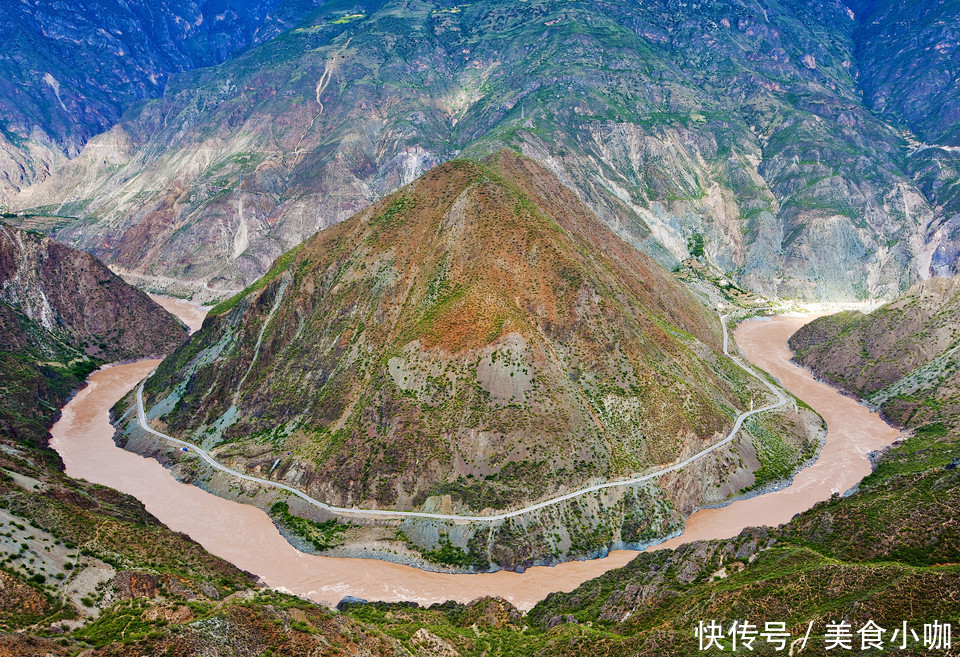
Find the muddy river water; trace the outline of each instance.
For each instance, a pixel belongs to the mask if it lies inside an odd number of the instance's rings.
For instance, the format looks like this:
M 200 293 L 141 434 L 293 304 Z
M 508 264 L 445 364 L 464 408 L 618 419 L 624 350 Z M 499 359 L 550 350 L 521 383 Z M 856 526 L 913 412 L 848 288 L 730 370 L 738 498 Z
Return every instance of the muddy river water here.
M 146 375 L 160 361 L 145 361 L 109 367 L 92 374 L 83 390 L 63 409 L 62 417 L 52 429 L 52 446 L 61 454 L 68 475 L 115 488 L 139 498 L 150 512 L 172 529 L 186 533 L 211 552 L 260 577 L 268 585 L 332 605 L 347 595 L 370 600 L 394 601 L 409 600 L 425 604 L 446 600 L 468 601 L 484 595 L 502 596 L 521 609 L 528 609 L 552 591 L 570 591 L 583 582 L 629 562 L 637 552 L 616 550 L 603 559 L 570 562 L 551 567 L 533 567 L 523 573 L 439 574 L 378 560 L 323 557 L 300 553 L 283 538 L 263 510 L 220 498 L 191 485 L 181 484 L 158 462 L 115 447 L 108 409 Z M 819 412 L 828 421 L 828 439 L 816 464 L 798 473 L 792 485 L 780 491 L 737 502 L 722 508 L 702 510 L 689 517 L 684 535 L 654 549 L 674 546 L 691 540 L 732 537 L 748 526 L 780 524 L 835 492 L 846 491 L 871 470 L 867 453 L 893 442 L 900 433 L 852 399 L 817 381 L 807 372 L 791 364 L 786 341 L 809 318 L 780 317 L 743 323 L 736 332 L 736 340 L 749 360 L 778 378 L 782 385 Z M 162 304 L 186 318 L 193 329 L 203 314 L 164 300 Z

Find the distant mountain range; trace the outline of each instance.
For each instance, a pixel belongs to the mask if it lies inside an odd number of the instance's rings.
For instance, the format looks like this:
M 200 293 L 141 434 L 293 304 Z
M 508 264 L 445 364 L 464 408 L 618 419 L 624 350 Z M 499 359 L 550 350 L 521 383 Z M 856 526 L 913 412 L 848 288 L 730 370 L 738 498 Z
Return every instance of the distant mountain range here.
M 275 258 L 316 231 L 345 219 L 430 168 L 455 156 L 491 154 L 505 144 L 539 161 L 579 195 L 616 232 L 669 268 L 689 255 L 688 244 L 703 237 L 706 259 L 749 288 L 767 295 L 819 299 L 891 298 L 928 274 L 957 272 L 958 240 L 957 161 L 956 2 L 940 2 L 916 12 L 910 3 L 750 2 L 620 4 L 490 0 L 470 4 L 370 1 L 290 9 L 290 17 L 306 16 L 297 27 L 227 59 L 223 64 L 176 75 L 161 98 L 139 104 L 71 161 L 58 163 L 49 181 L 29 188 L 9 202 L 14 208 L 81 219 L 26 220 L 126 271 L 238 289 L 258 278 Z M 262 10 L 251 11 L 231 34 L 249 34 Z M 196 45 L 203 54 L 230 50 Z M 221 43 L 217 30 L 202 38 Z
M 313 7 L 309 0 L 191 0 L 187 2 L 117 2 L 94 0 L 81 3 L 43 2 L 14 2 L 5 7 L 0 19 L 0 40 L 5 44 L 0 62 L 0 205 L 25 186 L 43 180 L 53 168 L 78 154 L 89 139 L 115 125 L 124 112 L 143 100 L 162 95 L 172 74 L 217 64 L 251 44 L 266 40 L 287 29 Z

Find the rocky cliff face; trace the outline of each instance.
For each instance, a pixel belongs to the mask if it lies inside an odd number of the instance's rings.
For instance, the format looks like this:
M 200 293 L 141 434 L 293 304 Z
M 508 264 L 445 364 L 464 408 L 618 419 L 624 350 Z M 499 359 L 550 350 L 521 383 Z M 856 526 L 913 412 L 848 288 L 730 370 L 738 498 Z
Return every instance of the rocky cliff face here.
M 168 353 L 187 337 L 185 327 L 141 292 L 127 285 L 93 257 L 56 243 L 46 237 L 0 224 L 0 382 L 3 386 L 5 402 L 0 411 L 0 431 L 6 437 L 36 445 L 46 442 L 48 428 L 60 407 L 90 372 L 104 362 Z
M 954 1 L 925 3 L 884 1 L 856 7 L 862 25 L 853 32 L 860 75 L 858 79 L 867 107 L 894 125 L 902 127 L 910 146 L 907 156 L 909 171 L 932 206 L 934 216 L 926 232 L 926 245 L 921 254 L 920 266 L 937 275 L 949 277 L 960 272 L 960 165 L 960 44 L 960 4 Z
M 480 164 L 468 161 L 447 163 L 348 221 L 325 230 L 278 260 L 270 272 L 245 292 L 214 308 L 201 331 L 160 366 L 144 391 L 150 415 L 179 437 L 199 443 L 227 462 L 290 483 L 329 503 L 404 509 L 442 509 L 468 515 L 486 509 L 510 510 L 593 481 L 661 468 L 718 441 L 755 390 L 747 375 L 720 354 L 720 323 L 660 267 L 611 233 L 568 189 L 536 163 L 504 152 Z M 694 467 L 703 479 L 674 482 L 670 493 L 656 485 L 606 493 L 540 519 L 546 527 L 571 525 L 566 513 L 600 527 L 596 546 L 573 546 L 580 555 L 618 542 L 639 543 L 673 531 L 683 510 L 750 485 L 757 458 L 749 438 Z M 509 526 L 482 546 L 499 564 L 518 565 L 567 551 L 545 528 L 515 536 Z M 468 543 L 479 529 L 462 526 L 448 531 Z M 787 438 L 800 444 L 808 439 L 802 429 Z M 636 536 L 620 532 L 621 526 L 633 524 Z M 432 533 L 417 525 L 421 537 Z
M 59 231 L 57 236 L 136 273 L 210 282 L 214 287 L 235 288 L 254 281 L 276 257 L 322 227 L 336 223 L 458 152 L 483 154 L 508 144 L 542 163 L 572 189 L 619 234 L 669 267 L 687 255 L 691 237 L 703 235 L 707 259 L 763 294 L 838 299 L 893 296 L 928 273 L 931 261 L 952 268 L 950 238 L 934 236 L 938 214 L 928 192 L 937 182 L 918 179 L 903 158 L 907 145 L 898 128 L 876 118 L 861 101 L 856 15 L 840 3 L 707 3 L 695 9 L 663 2 L 632 6 L 486 0 L 474 4 L 365 2 L 349 10 L 329 5 L 292 30 L 223 64 L 176 78 L 163 98 L 146 104 L 56 172 L 50 183 L 32 188 L 16 200 L 16 206 L 86 218 Z

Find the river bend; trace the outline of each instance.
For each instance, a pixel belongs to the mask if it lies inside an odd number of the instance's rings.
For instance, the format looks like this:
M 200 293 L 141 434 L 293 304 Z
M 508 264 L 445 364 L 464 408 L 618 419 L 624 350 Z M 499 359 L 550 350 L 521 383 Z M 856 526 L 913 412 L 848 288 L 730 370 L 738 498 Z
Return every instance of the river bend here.
M 408 600 L 424 604 L 447 600 L 466 602 L 485 595 L 503 597 L 521 609 L 529 609 L 551 591 L 570 591 L 583 582 L 629 562 L 637 552 L 616 550 L 603 559 L 569 562 L 550 567 L 533 567 L 522 573 L 447 574 L 429 572 L 380 560 L 327 557 L 300 553 L 282 537 L 266 513 L 255 507 L 223 499 L 192 485 L 179 483 L 161 464 L 115 446 L 108 410 L 160 362 L 152 360 L 103 368 L 89 377 L 87 386 L 67 404 L 52 431 L 51 445 L 61 454 L 68 475 L 109 486 L 139 498 L 151 513 L 172 529 L 186 533 L 211 552 L 260 577 L 267 585 L 331 605 L 348 595 L 369 600 L 395 601 Z M 735 340 L 748 360 L 778 378 L 781 384 L 820 413 L 828 423 L 827 441 L 816 463 L 797 474 L 792 485 L 779 491 L 735 502 L 723 508 L 702 510 L 689 517 L 684 534 L 656 548 L 673 547 L 691 540 L 732 537 L 749 525 L 777 525 L 836 492 L 846 491 L 870 471 L 869 452 L 890 444 L 900 434 L 864 406 L 812 378 L 810 373 L 792 364 L 786 339 L 810 318 L 781 317 L 745 322 L 736 330 Z M 196 327 L 203 314 L 166 301 L 164 305 L 178 314 L 190 313 L 191 329 Z

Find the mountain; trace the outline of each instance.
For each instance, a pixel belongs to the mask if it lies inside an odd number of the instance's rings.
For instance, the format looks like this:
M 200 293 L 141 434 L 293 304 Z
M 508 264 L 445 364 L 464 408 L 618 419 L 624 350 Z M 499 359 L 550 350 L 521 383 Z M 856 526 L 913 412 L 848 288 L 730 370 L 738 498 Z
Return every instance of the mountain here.
M 929 266 L 931 274 L 949 277 L 959 272 L 957 264 L 960 259 L 960 97 L 960 48 L 956 42 L 960 26 L 960 3 L 953 1 L 914 3 L 883 0 L 858 8 L 862 26 L 854 32 L 857 59 L 861 64 L 859 82 L 867 107 L 893 124 L 901 126 L 910 145 L 907 168 L 932 206 L 934 217 L 927 230 L 927 245 L 921 254 L 921 268 Z
M 45 0 L 38 2 L 9 2 L 0 18 L 0 40 L 5 44 L 0 59 L 0 206 L 24 186 L 43 180 L 54 167 L 77 155 L 90 138 L 111 128 L 125 111 L 141 101 L 162 95 L 172 74 L 219 63 L 251 44 L 274 36 L 313 7 L 312 3 L 292 0 L 191 0 L 187 2 L 94 0 L 81 3 L 58 3 Z
M 822 318 L 807 325 L 790 339 L 798 362 L 810 368 L 821 378 L 880 407 L 885 416 L 897 425 L 920 429 L 929 425 L 933 430 L 954 432 L 960 429 L 960 398 L 957 394 L 960 376 L 960 276 L 952 279 L 932 278 L 912 288 L 890 303 L 867 315 L 852 311 Z
M 175 436 L 196 442 L 236 469 L 256 471 L 334 505 L 402 509 L 437 509 L 467 515 L 487 509 L 509 510 L 595 482 L 664 467 L 714 443 L 729 431 L 734 416 L 761 387 L 722 354 L 720 321 L 663 269 L 613 234 L 571 191 L 535 162 L 504 151 L 479 163 L 462 159 L 445 164 L 347 221 L 324 230 L 277 261 L 268 274 L 240 294 L 212 308 L 201 331 L 163 362 L 145 385 L 145 408 Z M 785 476 L 815 449 L 819 420 L 803 411 L 767 419 L 770 434 L 748 422 L 752 434 L 658 485 L 640 485 L 598 493 L 599 514 L 573 502 L 493 525 L 498 536 L 487 537 L 487 526 L 446 523 L 463 550 L 479 551 L 475 560 L 509 567 L 604 550 L 612 544 L 639 544 L 675 531 L 683 513 L 754 485 L 759 445 L 775 438 L 789 456 Z M 133 426 L 126 429 L 127 447 L 150 453 L 169 451 Z M 429 541 L 431 523 L 409 522 L 402 530 L 413 543 Z M 515 523 L 528 523 L 523 539 L 510 537 Z M 582 537 L 569 515 L 593 527 Z M 266 504 L 277 494 L 266 491 L 255 503 Z
M 7 225 L 0 225 L 0 299 L 4 305 L 20 313 L 47 333 L 86 356 L 107 362 L 164 355 L 185 339 L 187 330 L 182 323 L 141 292 L 127 285 L 94 257 L 62 245 L 41 234 L 23 231 Z
M 459 155 L 481 156 L 507 145 L 537 160 L 578 194 L 616 232 L 669 268 L 690 255 L 689 244 L 703 241 L 706 260 L 753 290 L 771 296 L 830 299 L 891 298 L 931 272 L 955 269 L 955 250 L 944 199 L 957 177 L 927 160 L 909 160 L 910 140 L 896 113 L 879 117 L 864 102 L 863 78 L 879 89 L 896 74 L 873 75 L 882 55 L 872 55 L 858 15 L 840 2 L 717 2 L 695 7 L 667 2 L 620 4 L 490 0 L 469 4 L 370 0 L 349 4 L 327 3 L 296 28 L 213 67 L 178 75 L 161 98 L 142 104 L 43 183 L 20 194 L 13 205 L 25 211 L 82 218 L 45 223 L 59 238 L 95 254 L 143 281 L 177 279 L 224 289 L 244 287 L 266 271 L 273 260 L 320 228 L 340 222 L 435 165 Z M 942 14 L 929 13 L 903 39 L 936 23 Z M 908 89 L 911 102 L 923 104 L 923 86 Z
M 102 363 L 169 353 L 187 337 L 186 327 L 143 293 L 129 286 L 93 257 L 57 243 L 42 235 L 0 224 L 0 325 L 3 329 L 0 341 L 0 379 L 6 402 L 0 410 L 0 431 L 6 437 L 35 444 L 45 444 L 47 430 L 62 405 L 88 374 Z

